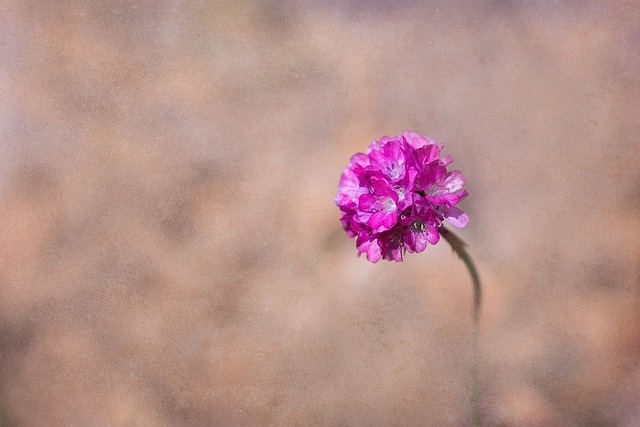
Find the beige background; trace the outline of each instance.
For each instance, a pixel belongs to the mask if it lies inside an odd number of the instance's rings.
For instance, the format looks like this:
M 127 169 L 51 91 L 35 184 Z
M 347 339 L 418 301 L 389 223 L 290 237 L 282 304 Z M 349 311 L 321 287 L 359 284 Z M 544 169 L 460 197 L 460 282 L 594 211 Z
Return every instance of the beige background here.
M 437 139 L 467 178 L 470 197 L 462 204 L 472 221 L 460 235 L 469 243 L 485 285 L 481 332 L 481 411 L 485 426 L 640 426 L 640 143 L 640 5 L 636 2 L 548 2 L 220 1 L 4 1 L 0 2 L 0 424 L 22 426 L 291 426 L 466 426 L 472 286 L 463 265 L 444 243 L 400 263 L 371 264 L 355 255 L 354 242 L 343 234 L 333 200 L 340 173 L 351 155 L 379 137 L 412 129 Z

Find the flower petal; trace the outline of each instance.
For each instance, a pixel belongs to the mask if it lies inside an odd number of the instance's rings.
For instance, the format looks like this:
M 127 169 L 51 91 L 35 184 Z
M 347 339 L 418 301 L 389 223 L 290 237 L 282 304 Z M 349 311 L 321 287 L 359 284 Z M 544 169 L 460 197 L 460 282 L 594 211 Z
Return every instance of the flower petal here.
M 459 170 L 455 170 L 447 173 L 444 180 L 443 180 L 441 185 L 444 186 L 447 193 L 454 193 L 462 189 L 466 182 L 465 178 Z
M 427 239 L 428 243 L 434 245 L 438 243 L 440 239 L 440 235 L 436 227 L 431 224 L 427 224 Z
M 405 243 L 407 248 L 410 252 L 414 252 L 418 253 L 423 251 L 426 249 L 428 241 L 428 234 L 426 230 L 421 230 L 413 226 L 407 228 L 405 236 Z
M 405 173 L 405 158 L 402 149 L 405 141 L 399 140 L 391 140 L 384 146 L 382 150 L 374 150 L 369 154 L 371 166 L 374 170 L 380 170 L 384 175 L 388 179 L 392 182 L 396 182 L 404 177 Z
M 431 139 L 425 136 L 424 137 L 414 132 L 406 131 L 401 134 L 402 137 L 404 137 L 408 144 L 415 149 L 418 149 L 426 145 L 434 145 L 434 141 Z
M 439 191 L 439 187 L 435 184 L 439 181 L 443 180 L 446 175 L 446 168 L 441 164 L 437 160 L 425 166 L 422 172 L 417 176 L 418 183 L 421 187 L 421 188 L 426 190 L 432 188 L 432 194 L 436 195 Z
M 403 258 L 403 250 L 404 248 L 402 235 L 400 230 L 396 228 L 397 229 L 390 230 L 380 234 L 379 242 L 380 240 L 382 258 L 389 260 L 393 260 L 397 262 L 402 262 Z
M 468 215 L 458 208 L 454 207 L 451 207 L 442 209 L 445 219 L 452 225 L 457 228 L 464 228 L 467 224 L 469 220 Z
M 366 256 L 367 260 L 373 263 L 377 263 L 381 258 L 381 249 L 377 241 L 375 241 L 371 243 L 366 252 Z

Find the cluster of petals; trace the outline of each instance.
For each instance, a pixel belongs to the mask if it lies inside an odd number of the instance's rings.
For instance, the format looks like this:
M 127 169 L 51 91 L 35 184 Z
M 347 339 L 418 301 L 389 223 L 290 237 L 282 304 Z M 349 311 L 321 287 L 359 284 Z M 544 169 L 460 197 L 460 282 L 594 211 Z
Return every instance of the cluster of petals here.
M 447 167 L 452 161 L 450 156 L 440 157 L 442 147 L 429 138 L 412 132 L 405 132 L 393 138 L 385 136 L 371 144 L 366 153 L 355 153 L 342 174 L 335 202 L 342 212 L 341 220 L 343 227 L 349 236 L 356 239 L 356 244 L 359 254 L 365 253 L 368 260 L 375 263 L 381 259 L 402 261 L 405 252 L 423 252 L 429 244 L 435 245 L 440 239 L 439 230 L 445 220 L 456 228 L 464 228 L 468 222 L 468 216 L 455 206 L 468 195 L 464 189 L 465 179 L 459 170 L 448 171 Z

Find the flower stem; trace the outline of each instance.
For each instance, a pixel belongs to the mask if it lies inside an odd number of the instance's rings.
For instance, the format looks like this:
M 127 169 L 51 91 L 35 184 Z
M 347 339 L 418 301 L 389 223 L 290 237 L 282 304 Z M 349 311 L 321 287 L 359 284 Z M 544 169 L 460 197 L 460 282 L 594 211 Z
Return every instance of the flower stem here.
M 470 273 L 473 284 L 474 297 L 473 304 L 472 343 L 472 359 L 470 371 L 470 426 L 480 426 L 479 405 L 480 392 L 478 382 L 479 339 L 478 341 L 479 327 L 479 320 L 482 294 L 479 276 L 472 260 L 466 249 L 466 244 L 464 241 L 444 227 L 440 227 L 439 232 L 451 246 L 454 252 L 462 259 Z

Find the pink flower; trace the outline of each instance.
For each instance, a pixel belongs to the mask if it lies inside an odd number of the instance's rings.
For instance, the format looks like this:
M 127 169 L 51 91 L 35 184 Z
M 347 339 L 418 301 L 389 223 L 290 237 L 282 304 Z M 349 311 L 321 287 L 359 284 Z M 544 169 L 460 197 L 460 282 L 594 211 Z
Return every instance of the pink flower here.
M 369 193 L 361 195 L 358 200 L 358 206 L 356 212 L 356 216 L 359 223 L 365 224 L 370 227 L 372 231 L 379 232 L 388 230 L 394 226 L 397 222 L 398 214 L 398 194 L 391 188 L 389 183 L 382 177 L 378 175 L 371 178 L 369 188 Z
M 469 194 L 463 188 L 465 180 L 461 172 L 456 170 L 448 171 L 447 167 L 452 161 L 450 156 L 440 156 L 443 146 L 435 144 L 433 140 L 411 132 L 405 132 L 393 138 L 385 136 L 371 144 L 365 154 L 359 152 L 353 156 L 341 177 L 335 202 L 342 212 L 342 224 L 349 237 L 354 237 L 359 254 L 364 253 L 369 261 L 376 262 L 383 258 L 400 262 L 405 252 L 423 252 L 429 244 L 435 245 L 440 239 L 440 228 L 445 220 L 458 229 L 465 227 L 469 220 L 467 215 L 455 206 Z

